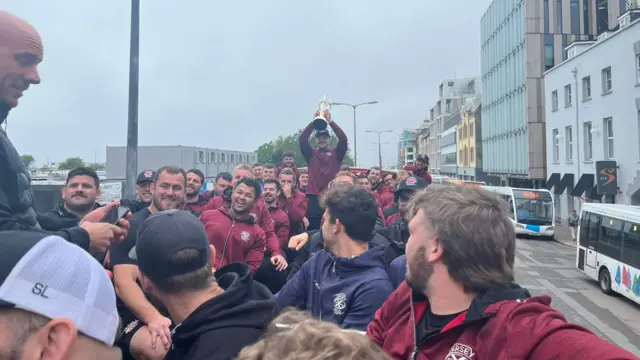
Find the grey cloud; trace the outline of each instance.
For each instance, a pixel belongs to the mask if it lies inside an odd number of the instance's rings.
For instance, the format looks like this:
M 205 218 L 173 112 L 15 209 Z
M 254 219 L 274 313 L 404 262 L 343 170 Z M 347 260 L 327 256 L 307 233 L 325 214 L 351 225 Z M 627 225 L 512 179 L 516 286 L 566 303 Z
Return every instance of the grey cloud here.
M 397 130 L 394 134 L 383 135 L 383 162 L 388 165 L 396 162 L 399 129 L 418 126 L 435 100 L 438 83 L 445 77 L 478 75 L 479 71 L 479 20 L 490 0 L 409 0 L 394 2 L 376 0 L 338 1 L 187 1 L 179 7 L 174 0 L 143 1 L 141 12 L 140 104 L 140 145 L 181 144 L 245 150 L 253 150 L 260 144 L 278 136 L 289 134 L 307 123 L 322 95 L 327 94 L 335 101 L 354 102 L 378 100 L 380 104 L 358 109 L 358 149 L 360 164 L 377 164 L 376 137 L 364 130 Z M 33 154 L 40 164 L 48 157 L 57 160 L 78 155 L 92 162 L 95 150 L 103 161 L 105 145 L 122 145 L 126 143 L 130 1 L 100 1 L 62 0 L 51 2 L 32 0 L 4 0 L 5 9 L 28 20 L 40 31 L 45 43 L 45 60 L 40 67 L 43 83 L 29 90 L 9 119 L 9 133 L 20 152 Z M 334 117 L 352 139 L 353 127 L 351 109 L 335 108 Z

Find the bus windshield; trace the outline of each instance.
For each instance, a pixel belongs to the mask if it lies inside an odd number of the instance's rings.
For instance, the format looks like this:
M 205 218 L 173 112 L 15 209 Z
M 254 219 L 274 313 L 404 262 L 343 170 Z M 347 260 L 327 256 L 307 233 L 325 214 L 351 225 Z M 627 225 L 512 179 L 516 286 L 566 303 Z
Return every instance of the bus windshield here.
M 554 220 L 553 217 L 553 203 L 551 195 L 546 192 L 513 190 L 516 213 L 516 220 L 518 223 L 534 225 L 552 225 Z

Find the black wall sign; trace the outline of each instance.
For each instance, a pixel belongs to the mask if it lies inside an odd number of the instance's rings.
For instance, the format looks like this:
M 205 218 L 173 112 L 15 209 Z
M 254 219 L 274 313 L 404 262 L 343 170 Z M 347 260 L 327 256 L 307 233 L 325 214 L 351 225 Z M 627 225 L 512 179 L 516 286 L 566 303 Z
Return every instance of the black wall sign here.
M 617 177 L 618 179 L 617 169 L 617 165 L 616 161 L 597 161 L 595 167 L 596 167 L 597 189 L 598 194 L 607 195 L 616 195 L 618 192 Z

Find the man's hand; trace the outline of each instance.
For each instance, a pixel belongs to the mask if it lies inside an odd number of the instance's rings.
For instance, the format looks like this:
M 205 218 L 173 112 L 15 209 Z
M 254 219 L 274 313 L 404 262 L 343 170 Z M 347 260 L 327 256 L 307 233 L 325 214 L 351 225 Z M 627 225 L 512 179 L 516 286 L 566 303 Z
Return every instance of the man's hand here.
M 292 197 L 292 193 L 293 193 L 291 184 L 283 184 L 282 187 L 282 191 L 286 198 L 288 199 Z
M 278 256 L 272 256 L 270 260 L 272 265 L 275 266 L 276 270 L 279 271 L 285 271 L 288 266 L 288 264 L 285 258 L 281 255 L 276 255 Z
M 310 224 L 308 219 L 305 217 L 304 216 L 303 221 L 304 229 L 307 230 L 309 226 L 309 224 Z
M 120 235 L 124 230 L 112 224 L 104 223 L 83 222 L 80 226 L 88 232 L 90 238 L 89 253 L 94 254 L 104 254 L 115 239 L 120 238 Z
M 309 239 L 309 237 L 308 233 L 303 233 L 294 236 L 290 238 L 288 245 L 289 248 L 298 251 L 304 247 L 304 246 Z
M 111 211 L 113 207 L 117 207 L 120 206 L 120 201 L 114 201 L 104 206 L 94 210 L 85 216 L 80 222 L 80 226 L 84 228 L 83 224 L 88 223 L 100 223 L 105 216 Z M 118 241 L 122 241 L 126 237 L 128 229 L 130 224 L 125 218 L 119 220 L 118 226 L 114 226 L 114 239 Z M 130 212 L 127 216 L 131 216 Z
M 171 345 L 171 333 L 170 328 L 171 324 L 171 320 L 163 316 L 159 316 L 147 324 L 147 327 L 151 335 L 151 339 L 152 341 L 151 345 L 154 350 L 158 344 L 157 343 L 158 338 L 160 338 L 161 344 L 164 348 L 168 350 Z

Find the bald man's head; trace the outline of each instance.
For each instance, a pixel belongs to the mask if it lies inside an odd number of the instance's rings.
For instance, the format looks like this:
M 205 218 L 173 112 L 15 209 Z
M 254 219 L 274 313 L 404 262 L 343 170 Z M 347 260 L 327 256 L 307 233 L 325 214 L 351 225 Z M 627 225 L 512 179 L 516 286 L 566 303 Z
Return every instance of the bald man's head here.
M 40 36 L 33 26 L 22 19 L 4 11 L 0 11 L 0 123 L 3 119 L 2 109 L 8 110 L 17 106 L 18 100 L 31 84 L 40 84 L 40 78 L 36 67 L 43 60 L 43 46 Z

